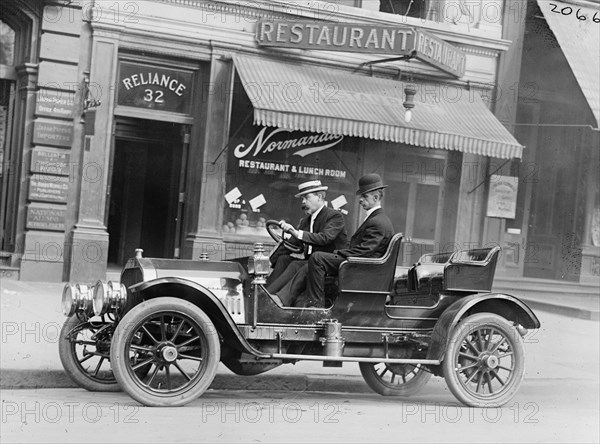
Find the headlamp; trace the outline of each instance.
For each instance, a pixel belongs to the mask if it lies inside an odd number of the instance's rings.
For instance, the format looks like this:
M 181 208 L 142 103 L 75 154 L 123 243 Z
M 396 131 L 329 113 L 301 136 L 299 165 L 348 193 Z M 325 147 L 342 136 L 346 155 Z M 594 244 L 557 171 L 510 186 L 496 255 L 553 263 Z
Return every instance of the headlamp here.
M 127 296 L 127 291 L 124 285 L 112 281 L 106 282 L 102 281 L 98 281 L 93 290 L 93 311 L 95 315 L 100 316 L 110 312 L 115 312 L 121 310 L 125 304 Z

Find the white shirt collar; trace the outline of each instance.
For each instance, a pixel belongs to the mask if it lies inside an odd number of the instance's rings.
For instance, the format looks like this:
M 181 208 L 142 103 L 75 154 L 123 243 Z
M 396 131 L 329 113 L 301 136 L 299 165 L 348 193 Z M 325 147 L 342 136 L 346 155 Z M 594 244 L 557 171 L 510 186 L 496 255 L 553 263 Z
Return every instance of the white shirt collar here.
M 313 213 L 311 215 L 311 220 L 315 220 L 317 216 L 326 205 L 326 203 L 324 203 L 320 208 Z
M 369 210 L 367 210 L 365 220 L 376 210 L 381 208 L 381 205 L 377 205 L 375 206 Z

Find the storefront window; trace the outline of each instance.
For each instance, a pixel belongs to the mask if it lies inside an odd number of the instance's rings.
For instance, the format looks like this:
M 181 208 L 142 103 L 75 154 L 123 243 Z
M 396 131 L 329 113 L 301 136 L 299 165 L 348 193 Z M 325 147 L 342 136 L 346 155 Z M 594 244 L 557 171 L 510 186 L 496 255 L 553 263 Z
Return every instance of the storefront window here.
M 439 150 L 429 150 L 426 155 L 421 154 L 422 148 L 411 148 L 404 146 L 390 145 L 386 150 L 384 172 L 384 180 L 389 186 L 385 193 L 384 205 L 386 212 L 391 218 L 396 232 L 402 232 L 404 236 L 403 252 L 398 262 L 403 265 L 410 265 L 416 262 L 423 254 L 440 252 L 441 218 L 443 203 L 443 192 L 446 181 L 456 180 L 458 172 L 449 167 L 446 161 L 446 152 Z
M 233 107 L 228 148 L 228 160 L 224 208 L 223 233 L 226 238 L 234 238 L 239 241 L 253 241 L 252 237 L 270 238 L 265 228 L 265 222 L 270 219 L 279 220 L 284 219 L 295 225 L 304 215 L 301 209 L 301 201 L 293 196 L 298 192 L 298 184 L 317 179 L 330 188 L 327 192 L 328 205 L 345 213 L 348 228 L 354 219 L 355 187 L 360 174 L 358 155 L 358 139 L 334 135 L 293 131 L 272 127 L 259 127 L 252 124 L 252 107 L 238 79 L 234 90 Z

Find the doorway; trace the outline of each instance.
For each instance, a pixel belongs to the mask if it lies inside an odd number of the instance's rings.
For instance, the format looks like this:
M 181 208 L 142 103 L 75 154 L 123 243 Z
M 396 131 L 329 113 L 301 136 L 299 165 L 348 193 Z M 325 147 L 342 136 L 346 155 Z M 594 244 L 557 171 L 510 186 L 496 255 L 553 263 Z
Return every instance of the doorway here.
M 122 265 L 132 256 L 137 248 L 143 249 L 145 257 L 172 258 L 178 256 L 180 240 L 181 210 L 183 192 L 185 167 L 183 159 L 184 148 L 182 126 L 178 124 L 140 119 L 118 119 L 116 123 L 112 167 L 112 176 L 108 202 L 109 264 Z

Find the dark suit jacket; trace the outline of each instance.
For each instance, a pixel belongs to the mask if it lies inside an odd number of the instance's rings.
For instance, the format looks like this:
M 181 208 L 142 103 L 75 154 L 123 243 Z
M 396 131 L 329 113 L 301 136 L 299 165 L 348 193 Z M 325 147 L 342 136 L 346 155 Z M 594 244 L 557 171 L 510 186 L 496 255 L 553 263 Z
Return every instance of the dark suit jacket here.
M 314 221 L 313 232 L 310 232 L 310 215 L 301 219 L 298 225 L 298 229 L 303 231 L 303 241 L 305 244 L 305 254 L 307 250 L 307 244 L 312 245 L 312 252 L 318 251 L 331 252 L 337 249 L 345 248 L 348 246 L 347 235 L 343 215 L 338 211 L 325 206 L 319 213 Z M 281 244 L 277 251 L 271 255 L 272 263 L 275 263 L 277 257 L 281 254 L 289 254 Z M 300 241 L 292 237 L 289 242 L 296 243 Z
M 392 222 L 382 209 L 377 209 L 362 223 L 350 240 L 350 247 L 345 249 L 339 249 L 336 253 L 344 257 L 368 257 L 375 258 L 383 256 L 394 233 Z

